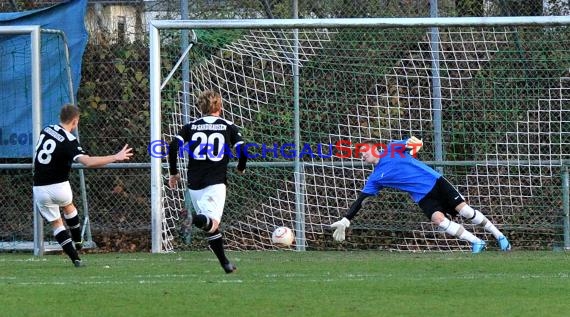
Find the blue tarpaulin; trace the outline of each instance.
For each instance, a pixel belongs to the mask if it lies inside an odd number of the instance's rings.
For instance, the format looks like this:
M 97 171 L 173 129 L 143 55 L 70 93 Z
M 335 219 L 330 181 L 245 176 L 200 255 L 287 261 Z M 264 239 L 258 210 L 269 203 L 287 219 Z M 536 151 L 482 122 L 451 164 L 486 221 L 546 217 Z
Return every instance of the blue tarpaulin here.
M 34 142 L 32 138 L 31 62 L 30 41 L 30 36 L 24 35 L 1 35 L 0 41 L 0 157 L 7 158 L 17 158 L 32 157 Z M 42 30 L 58 30 L 64 32 L 69 50 L 69 58 L 74 99 L 75 101 L 81 77 L 81 63 L 88 37 L 84 22 L 86 11 L 87 0 L 72 0 L 46 8 L 30 11 L 11 13 L 0 13 L 0 26 L 20 26 L 39 25 Z M 42 119 L 42 125 L 58 123 L 59 110 L 63 104 L 71 102 L 63 41 L 62 36 L 51 33 L 42 32 L 41 55 Z

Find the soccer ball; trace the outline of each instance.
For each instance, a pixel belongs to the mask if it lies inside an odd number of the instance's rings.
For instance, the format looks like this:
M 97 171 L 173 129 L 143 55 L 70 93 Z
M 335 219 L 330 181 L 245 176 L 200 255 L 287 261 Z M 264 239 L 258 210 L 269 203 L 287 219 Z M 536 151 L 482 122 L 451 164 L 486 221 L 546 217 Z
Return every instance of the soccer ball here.
M 278 227 L 273 231 L 271 239 L 273 244 L 277 245 L 278 246 L 291 246 L 294 241 L 295 237 L 293 232 L 290 228 L 286 227 Z

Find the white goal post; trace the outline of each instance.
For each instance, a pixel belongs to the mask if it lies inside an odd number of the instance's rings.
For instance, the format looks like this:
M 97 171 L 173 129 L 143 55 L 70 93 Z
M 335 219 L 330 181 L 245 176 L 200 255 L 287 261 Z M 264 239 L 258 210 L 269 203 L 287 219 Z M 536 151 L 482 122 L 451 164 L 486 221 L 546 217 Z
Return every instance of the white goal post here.
M 299 52 L 300 41 L 298 32 L 305 29 L 322 30 L 357 28 L 377 29 L 406 28 L 431 28 L 431 32 L 438 32 L 438 28 L 471 27 L 564 26 L 570 25 L 570 16 L 542 16 L 538 17 L 475 17 L 453 18 L 405 18 L 299 19 L 201 20 L 154 20 L 149 23 L 150 43 L 150 113 L 151 127 L 149 143 L 164 139 L 163 119 L 166 115 L 163 110 L 163 92 L 162 87 L 168 84 L 169 76 L 163 76 L 171 71 L 164 71 L 162 43 L 169 41 L 160 32 L 179 30 L 207 30 L 211 29 L 242 30 L 286 30 L 292 32 L 289 50 L 292 54 L 288 56 L 294 83 L 290 96 L 295 109 L 290 109 L 296 153 L 299 153 L 300 140 L 299 87 L 297 66 L 305 62 Z M 171 235 L 169 225 L 165 223 L 164 188 L 167 167 L 163 163 L 163 158 L 151 155 L 151 209 L 152 253 L 173 251 L 169 240 Z M 294 205 L 294 216 L 286 221 L 295 228 L 297 250 L 304 250 L 307 242 L 306 237 L 305 226 L 319 226 L 321 230 L 339 215 L 328 215 L 319 219 L 317 223 L 305 224 L 305 208 L 310 197 L 304 191 L 305 183 L 303 179 L 311 167 L 305 163 L 296 158 L 289 167 L 294 167 L 294 197 L 288 203 Z M 420 110 L 428 110 L 435 131 L 443 122 L 436 120 L 441 109 L 440 100 L 434 97 L 427 108 L 422 106 Z M 496 156 L 490 155 L 488 160 L 465 163 L 480 166 L 483 172 L 492 169 L 502 160 L 510 160 L 497 152 Z M 555 152 L 552 161 L 545 161 L 540 157 L 540 166 L 564 166 L 568 164 L 568 154 Z M 321 163 L 318 167 L 349 165 L 359 173 L 369 171 L 354 161 L 335 161 L 328 163 Z M 528 153 L 521 153 L 517 160 L 530 168 L 535 166 L 529 145 Z M 435 239 L 435 244 L 440 243 L 437 237 L 433 238 L 434 227 L 426 227 L 425 231 L 430 234 L 418 233 L 418 239 Z M 557 130 L 553 132 L 561 137 L 560 149 L 567 149 L 566 132 Z M 439 43 L 430 42 L 431 49 L 424 53 L 439 56 Z M 421 132 L 421 129 L 413 125 L 422 123 L 410 123 L 409 127 L 400 129 L 405 132 Z M 568 215 L 565 214 L 564 243 L 568 245 Z M 439 67 L 436 65 L 426 71 L 432 73 L 439 81 Z M 441 96 L 440 88 L 433 86 L 429 88 L 434 96 Z M 320 38 L 316 39 L 304 39 L 309 44 L 326 41 Z M 358 138 L 374 136 L 375 132 L 362 133 Z M 430 163 L 440 166 L 446 166 L 451 164 L 439 161 Z M 561 116 L 568 113 L 566 109 L 555 109 Z M 375 115 L 358 115 L 376 121 Z M 444 150 L 440 148 L 434 148 L 435 157 Z M 361 188 L 345 188 L 350 193 Z M 531 109 L 528 115 L 528 121 L 535 112 Z M 339 135 L 339 137 L 355 137 L 350 134 Z M 317 235 L 322 233 L 315 229 L 311 234 Z M 560 123 L 567 124 L 566 119 L 560 119 Z M 271 70 L 272 75 L 279 75 L 277 71 Z M 170 65 L 180 64 L 169 60 Z M 185 52 L 178 60 L 186 58 Z M 498 41 L 505 35 L 501 32 Z M 506 133 L 505 139 L 509 140 L 510 136 Z M 507 142 L 505 147 L 514 146 Z M 336 131 L 322 131 L 332 134 Z M 317 46 L 309 45 L 312 50 Z M 387 123 L 394 118 L 388 117 Z M 257 52 L 249 51 L 253 56 Z M 256 227 L 256 230 L 268 230 Z M 427 249 L 431 249 L 429 245 L 424 245 Z M 376 97 L 380 100 L 380 92 Z M 451 249 L 455 246 L 446 245 Z M 523 141 L 518 141 L 524 147 Z M 356 130 L 357 126 L 350 126 Z M 415 236 L 408 239 L 415 240 Z M 242 116 L 240 112 L 236 117 Z

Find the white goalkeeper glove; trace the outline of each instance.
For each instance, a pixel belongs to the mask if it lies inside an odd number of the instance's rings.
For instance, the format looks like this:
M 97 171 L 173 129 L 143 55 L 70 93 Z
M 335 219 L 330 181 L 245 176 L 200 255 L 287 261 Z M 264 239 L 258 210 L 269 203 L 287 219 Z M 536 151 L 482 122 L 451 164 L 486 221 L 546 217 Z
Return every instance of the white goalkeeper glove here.
M 345 217 L 342 218 L 342 219 L 332 224 L 331 225 L 332 228 L 335 228 L 333 235 L 334 240 L 341 242 L 345 240 L 345 231 L 350 225 L 350 221 Z
M 410 150 L 410 155 L 415 156 L 423 146 L 423 142 L 422 140 L 415 137 L 416 136 L 411 136 L 406 142 L 406 149 L 409 150 Z

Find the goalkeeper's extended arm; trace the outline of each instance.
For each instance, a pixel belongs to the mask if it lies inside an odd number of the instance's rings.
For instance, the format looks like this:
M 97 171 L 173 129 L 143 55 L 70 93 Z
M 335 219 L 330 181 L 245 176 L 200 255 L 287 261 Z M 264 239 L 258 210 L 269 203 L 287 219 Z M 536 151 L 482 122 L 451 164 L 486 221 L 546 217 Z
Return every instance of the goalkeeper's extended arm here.
M 336 229 L 333 233 L 333 238 L 337 241 L 342 242 L 345 238 L 345 230 L 350 226 L 350 222 L 358 212 L 361 208 L 365 199 L 369 197 L 374 196 L 373 195 L 362 192 L 358 197 L 352 204 L 348 211 L 342 219 L 332 224 L 331 227 Z
M 356 200 L 354 201 L 349 209 L 343 218 L 347 218 L 348 220 L 352 220 L 358 212 L 362 207 L 364 200 L 369 197 L 373 196 L 374 195 L 362 192 L 361 192 Z

